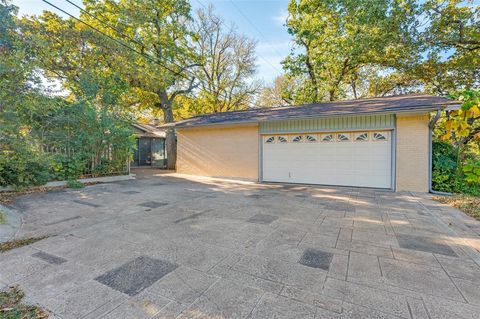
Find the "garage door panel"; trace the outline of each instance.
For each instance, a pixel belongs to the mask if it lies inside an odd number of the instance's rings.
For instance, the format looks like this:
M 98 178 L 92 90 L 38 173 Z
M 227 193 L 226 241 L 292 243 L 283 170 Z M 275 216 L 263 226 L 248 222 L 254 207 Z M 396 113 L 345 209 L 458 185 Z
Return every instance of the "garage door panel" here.
M 391 188 L 391 141 L 370 141 L 322 142 L 311 142 L 293 143 L 289 137 L 287 143 L 275 143 L 269 144 L 263 143 L 263 157 L 262 164 L 264 181 L 350 186 L 385 188 Z

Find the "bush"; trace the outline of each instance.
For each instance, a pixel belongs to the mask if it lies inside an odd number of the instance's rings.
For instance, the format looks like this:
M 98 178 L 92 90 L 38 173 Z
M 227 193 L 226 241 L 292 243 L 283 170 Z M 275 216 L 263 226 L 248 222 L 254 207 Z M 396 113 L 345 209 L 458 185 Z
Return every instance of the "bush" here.
M 18 190 L 29 186 L 38 186 L 44 184 L 50 180 L 50 160 L 47 156 L 42 156 L 29 148 L 27 145 L 17 145 L 17 148 L 13 151 L 2 151 L 0 154 L 0 186 L 11 186 Z
M 433 188 L 438 191 L 450 192 L 454 192 L 457 184 L 457 163 L 456 161 L 457 153 L 454 147 L 450 143 L 446 142 L 439 141 L 435 141 L 433 144 L 433 154 L 432 159 L 433 165 L 432 180 Z
M 84 188 L 84 184 L 76 180 L 68 180 L 67 183 L 67 187 L 75 189 L 79 189 Z
M 480 196 L 480 162 L 474 154 L 469 154 L 469 158 L 465 159 L 465 164 L 459 169 L 457 163 L 457 150 L 451 143 L 442 141 L 433 141 L 433 155 L 432 157 L 433 163 L 432 182 L 434 190 L 447 192 L 467 194 L 475 196 Z
M 10 125 L 0 127 L 0 186 L 12 186 L 18 189 L 30 186 L 38 186 L 52 180 L 75 180 L 84 176 L 100 176 L 125 172 L 133 145 L 132 130 L 128 121 L 121 116 L 106 109 L 98 108 L 82 101 L 73 103 L 59 103 L 43 114 L 37 113 L 35 119 L 25 120 L 22 116 L 8 117 L 16 121 L 9 121 Z M 7 113 L 0 113 L 0 124 L 7 121 Z

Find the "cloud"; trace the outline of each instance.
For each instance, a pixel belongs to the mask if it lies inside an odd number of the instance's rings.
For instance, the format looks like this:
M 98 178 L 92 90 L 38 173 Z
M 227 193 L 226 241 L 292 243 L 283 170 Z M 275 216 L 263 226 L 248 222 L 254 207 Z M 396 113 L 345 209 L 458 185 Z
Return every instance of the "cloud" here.
M 272 19 L 277 25 L 282 26 L 284 25 L 288 16 L 288 11 L 284 9 L 282 9 L 280 13 L 277 15 L 272 16 Z
M 292 42 L 289 40 L 286 40 L 282 41 L 278 41 L 274 43 L 269 42 L 259 41 L 256 47 L 257 48 L 257 52 L 264 53 L 276 52 L 277 54 L 280 52 L 283 54 L 287 55 L 289 53 L 292 46 Z

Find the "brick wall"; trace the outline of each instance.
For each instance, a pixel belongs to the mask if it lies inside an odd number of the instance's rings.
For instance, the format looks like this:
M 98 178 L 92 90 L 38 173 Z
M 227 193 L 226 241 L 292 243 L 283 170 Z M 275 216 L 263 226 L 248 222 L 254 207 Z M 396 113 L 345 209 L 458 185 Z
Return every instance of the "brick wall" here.
M 428 192 L 429 188 L 428 182 L 429 158 L 429 127 L 429 114 L 409 116 L 397 115 L 397 136 L 396 159 L 396 181 L 397 191 L 405 191 Z
M 258 179 L 258 152 L 259 144 L 258 125 L 253 125 L 245 126 L 235 125 L 237 126 L 219 127 L 213 128 L 205 127 L 177 129 L 178 152 L 177 163 L 177 172 L 184 174 L 218 177 L 234 178 L 257 181 Z

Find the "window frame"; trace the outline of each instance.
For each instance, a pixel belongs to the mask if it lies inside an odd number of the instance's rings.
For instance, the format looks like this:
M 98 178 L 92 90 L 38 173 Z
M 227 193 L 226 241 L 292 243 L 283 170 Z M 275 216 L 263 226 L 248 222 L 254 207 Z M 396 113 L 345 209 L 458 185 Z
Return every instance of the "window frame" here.
M 288 143 L 288 137 L 286 136 L 279 135 L 276 139 L 278 144 L 281 144 Z
M 320 142 L 324 142 L 328 143 L 335 142 L 335 138 L 334 133 L 324 133 L 326 134 L 322 134 L 321 137 Z M 328 140 L 324 139 L 326 138 L 329 137 L 331 138 Z
M 368 142 L 370 140 L 370 136 L 369 132 L 358 132 L 360 133 L 356 133 L 355 132 L 353 141 L 356 142 Z M 366 135 L 366 139 L 359 139 L 360 136 L 364 136 L 362 135 Z
M 303 136 L 304 135 L 293 135 L 291 139 L 291 142 L 294 143 L 303 143 L 305 140 Z M 299 140 L 294 140 L 297 139 L 298 139 L 299 137 Z
M 372 141 L 379 142 L 389 141 L 389 132 L 385 131 L 374 131 L 372 134 Z M 379 134 L 384 137 L 383 139 L 379 139 L 374 136 L 377 134 Z
M 337 133 L 335 138 L 337 142 L 349 142 L 353 141 L 351 139 L 351 134 L 349 133 L 340 132 L 338 133 Z M 348 139 L 346 140 L 342 140 L 340 137 L 341 135 L 346 137 Z
M 274 136 L 267 136 L 269 137 L 265 137 L 264 140 L 264 144 L 272 144 L 276 143 L 276 137 Z M 268 140 L 273 139 L 270 141 Z
M 318 136 L 315 134 L 308 134 L 306 135 L 305 136 L 304 142 L 305 141 L 307 143 L 315 143 L 319 141 Z M 310 140 L 309 138 L 310 137 L 314 140 Z

